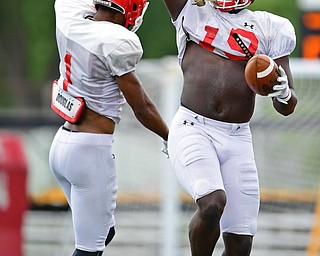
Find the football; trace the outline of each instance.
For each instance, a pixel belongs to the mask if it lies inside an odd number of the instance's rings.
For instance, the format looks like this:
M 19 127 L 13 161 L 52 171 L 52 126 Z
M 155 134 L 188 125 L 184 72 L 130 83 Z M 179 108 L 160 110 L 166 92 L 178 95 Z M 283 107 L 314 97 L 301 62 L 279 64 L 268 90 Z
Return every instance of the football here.
M 251 58 L 246 65 L 245 70 L 245 79 L 248 85 L 255 93 L 263 96 L 267 96 L 268 94 L 273 92 L 273 85 L 279 84 L 276 79 L 279 77 L 279 73 L 277 64 L 268 56 L 263 54 L 259 54 Z

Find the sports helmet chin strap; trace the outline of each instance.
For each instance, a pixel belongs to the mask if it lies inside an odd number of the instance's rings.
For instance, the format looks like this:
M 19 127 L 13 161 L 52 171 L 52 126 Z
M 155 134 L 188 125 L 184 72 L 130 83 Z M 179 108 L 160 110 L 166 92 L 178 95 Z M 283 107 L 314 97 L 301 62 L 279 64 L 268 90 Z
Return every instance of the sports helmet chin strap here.
M 146 2 L 143 8 L 142 12 L 140 16 L 136 18 L 135 23 L 132 28 L 131 30 L 132 32 L 136 32 L 140 27 L 141 26 L 143 21 L 143 17 L 148 7 L 149 3 L 150 2 Z

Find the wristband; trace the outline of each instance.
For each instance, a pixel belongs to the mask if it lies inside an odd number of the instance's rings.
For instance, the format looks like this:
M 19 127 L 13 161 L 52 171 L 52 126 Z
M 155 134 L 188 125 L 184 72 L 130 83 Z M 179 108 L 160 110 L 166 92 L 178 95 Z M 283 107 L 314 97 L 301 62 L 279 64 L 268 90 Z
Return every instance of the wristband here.
M 289 87 L 287 95 L 282 97 L 276 97 L 276 98 L 279 102 L 284 104 L 288 104 L 288 102 L 290 99 L 292 95 L 291 89 Z

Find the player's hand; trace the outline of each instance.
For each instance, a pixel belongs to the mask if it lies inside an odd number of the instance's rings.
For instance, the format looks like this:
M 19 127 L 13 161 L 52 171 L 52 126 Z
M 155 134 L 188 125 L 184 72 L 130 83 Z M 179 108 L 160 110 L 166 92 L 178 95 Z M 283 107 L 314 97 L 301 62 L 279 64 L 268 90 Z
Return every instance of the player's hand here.
M 161 150 L 167 157 L 168 158 L 169 158 L 168 147 L 167 141 L 163 140 L 162 139 L 163 147 L 162 146 Z
M 284 104 L 288 104 L 289 99 L 290 100 L 292 93 L 290 87 L 289 89 L 288 79 L 284 69 L 283 70 L 282 66 L 279 66 L 279 72 L 280 74 L 277 80 L 280 84 L 276 85 L 273 86 L 273 92 L 269 94 L 268 93 L 268 97 L 276 97 L 276 99 L 280 102 Z

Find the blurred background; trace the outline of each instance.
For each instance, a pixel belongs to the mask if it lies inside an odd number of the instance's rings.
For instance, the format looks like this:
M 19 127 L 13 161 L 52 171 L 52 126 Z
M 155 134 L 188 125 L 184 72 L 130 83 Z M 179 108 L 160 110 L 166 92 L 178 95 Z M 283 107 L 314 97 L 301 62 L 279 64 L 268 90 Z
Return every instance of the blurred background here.
M 0 1 L 0 90 L 0 256 L 58 256 L 71 255 L 73 251 L 73 236 L 70 213 L 63 194 L 50 172 L 48 165 L 48 154 L 51 142 L 56 131 L 63 122 L 50 108 L 51 82 L 59 76 L 58 69 L 59 60 L 55 40 L 54 0 L 41 1 L 35 0 Z M 256 157 L 261 182 L 261 211 L 258 222 L 258 233 L 255 239 L 252 256 L 291 256 L 300 255 L 320 256 L 320 115 L 320 61 L 320 0 L 270 0 L 266 1 L 256 0 L 250 9 L 269 11 L 289 19 L 295 27 L 297 36 L 297 46 L 292 55 L 291 66 L 299 102 L 296 112 L 290 117 L 282 117 L 273 110 L 270 99 L 258 96 L 256 109 L 251 124 Z M 126 106 L 123 111 L 122 120 L 116 131 L 114 149 L 117 161 L 119 190 L 116 214 L 117 235 L 105 254 L 110 256 L 117 255 L 136 255 L 175 256 L 190 255 L 187 232 L 188 223 L 195 209 L 191 198 L 185 194 L 177 183 L 168 160 L 160 151 L 162 140 L 141 126 L 133 116 L 132 111 Z M 182 80 L 176 57 L 175 31 L 162 1 L 150 0 L 150 5 L 144 19 L 144 24 L 138 31 L 144 50 L 143 60 L 139 63 L 137 71 L 150 97 L 154 100 L 168 124 L 178 107 Z M 221 255 L 222 245 L 220 240 L 214 255 Z

